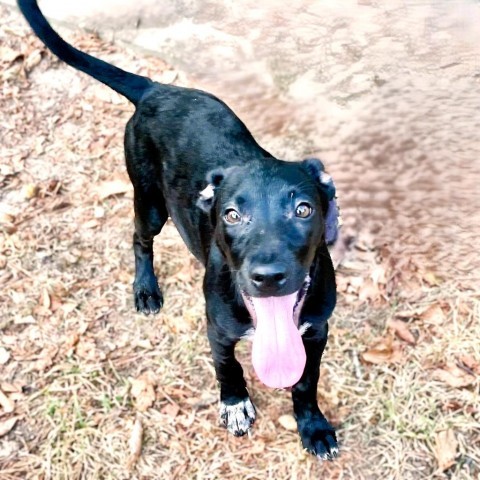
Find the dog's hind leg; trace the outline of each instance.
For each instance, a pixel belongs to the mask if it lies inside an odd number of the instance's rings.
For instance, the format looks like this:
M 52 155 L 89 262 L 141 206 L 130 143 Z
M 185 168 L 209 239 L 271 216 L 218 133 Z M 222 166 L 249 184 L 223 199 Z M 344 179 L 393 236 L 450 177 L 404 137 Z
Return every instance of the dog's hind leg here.
M 162 194 L 160 190 L 152 189 L 146 192 L 136 188 L 134 194 L 135 220 L 135 231 L 133 237 L 133 247 L 135 259 L 135 279 L 133 285 L 135 306 L 137 311 L 147 314 L 153 314 L 158 313 L 163 304 L 163 297 L 158 285 L 153 266 L 153 242 L 154 236 L 158 234 L 168 218 L 168 214 L 164 203 Z
M 125 149 L 127 169 L 134 188 L 135 231 L 133 237 L 133 247 L 135 259 L 135 277 L 133 285 L 135 309 L 147 315 L 158 313 L 163 305 L 163 297 L 154 272 L 153 261 L 153 239 L 161 230 L 168 218 L 168 214 L 161 186 L 161 180 L 156 167 L 152 160 L 152 153 L 137 139 L 129 123 L 126 130 Z

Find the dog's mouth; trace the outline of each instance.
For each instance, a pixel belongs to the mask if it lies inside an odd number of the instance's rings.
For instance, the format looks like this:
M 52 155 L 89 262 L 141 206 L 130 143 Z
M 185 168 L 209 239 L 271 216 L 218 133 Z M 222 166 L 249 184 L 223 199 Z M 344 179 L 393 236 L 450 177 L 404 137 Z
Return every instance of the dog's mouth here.
M 254 327 L 252 353 L 252 363 L 258 377 L 265 385 L 275 388 L 288 388 L 299 381 L 304 371 L 306 360 L 306 355 L 301 336 L 304 331 L 305 327 L 299 327 L 299 317 L 310 283 L 310 278 L 308 274 L 302 286 L 298 291 L 288 295 L 276 297 L 251 297 L 242 291 L 242 296 L 253 321 Z

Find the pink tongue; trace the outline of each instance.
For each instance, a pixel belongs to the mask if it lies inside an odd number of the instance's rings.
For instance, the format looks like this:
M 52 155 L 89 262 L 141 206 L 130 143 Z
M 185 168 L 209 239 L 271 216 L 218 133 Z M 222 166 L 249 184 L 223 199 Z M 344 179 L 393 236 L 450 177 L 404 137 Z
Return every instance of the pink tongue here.
M 255 311 L 256 327 L 253 339 L 252 356 L 252 363 L 259 378 L 265 385 L 275 388 L 285 388 L 293 385 L 298 382 L 303 373 L 306 361 L 306 355 L 301 336 L 293 317 L 293 310 L 297 297 L 297 292 L 287 296 L 262 298 L 254 297 L 250 298 Z

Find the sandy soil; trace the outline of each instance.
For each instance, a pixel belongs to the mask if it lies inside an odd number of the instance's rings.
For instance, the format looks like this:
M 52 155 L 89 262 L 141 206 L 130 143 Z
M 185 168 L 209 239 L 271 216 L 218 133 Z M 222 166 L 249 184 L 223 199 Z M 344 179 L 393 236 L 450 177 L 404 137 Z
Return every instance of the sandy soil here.
M 123 99 L 52 58 L 28 31 L 17 14 L 1 8 L 0 34 L 2 163 L 0 169 L 0 467 L 2 479 L 120 479 L 197 478 L 293 479 L 328 478 L 366 479 L 477 478 L 480 474 L 480 401 L 479 292 L 463 286 L 461 277 L 442 275 L 410 253 L 385 247 L 370 230 L 356 229 L 354 245 L 343 256 L 338 272 L 340 302 L 332 320 L 329 346 L 324 359 L 319 392 L 320 403 L 337 428 L 343 455 L 334 463 L 321 464 L 304 453 L 292 424 L 291 403 L 287 392 L 272 392 L 259 384 L 249 363 L 249 344 L 241 344 L 238 350 L 259 416 L 252 438 L 232 439 L 218 423 L 217 389 L 206 336 L 201 288 L 202 268 L 188 253 L 170 223 L 156 243 L 156 268 L 167 300 L 161 315 L 149 318 L 134 314 L 130 285 L 133 277 L 132 232 L 132 193 L 123 164 L 122 129 L 132 110 Z M 126 68 L 165 81 L 194 86 L 194 82 L 155 58 L 141 57 L 87 35 L 65 33 L 75 45 Z M 414 104 L 406 101 L 400 112 L 409 116 Z M 365 149 L 378 139 L 374 131 L 366 139 Z M 455 95 L 444 100 L 455 106 Z

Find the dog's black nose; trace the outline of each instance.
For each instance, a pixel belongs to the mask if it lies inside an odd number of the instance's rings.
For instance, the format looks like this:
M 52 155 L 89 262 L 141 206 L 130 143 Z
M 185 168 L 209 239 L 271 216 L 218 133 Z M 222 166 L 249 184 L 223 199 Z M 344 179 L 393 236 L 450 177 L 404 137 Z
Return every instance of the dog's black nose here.
M 274 293 L 285 285 L 287 278 L 286 266 L 279 264 L 264 264 L 262 265 L 258 265 L 253 267 L 250 272 L 250 276 L 252 283 L 260 292 L 267 293 Z

